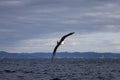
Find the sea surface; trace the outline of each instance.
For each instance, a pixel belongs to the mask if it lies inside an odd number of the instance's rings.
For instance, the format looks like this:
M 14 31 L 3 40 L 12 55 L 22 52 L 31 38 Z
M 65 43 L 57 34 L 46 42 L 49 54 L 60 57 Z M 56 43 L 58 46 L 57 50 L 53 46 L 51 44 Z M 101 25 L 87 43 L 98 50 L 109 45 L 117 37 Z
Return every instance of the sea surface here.
M 67 59 L 63 58 L 65 59 L 57 59 L 54 61 L 53 62 L 49 59 L 0 59 L 0 80 L 120 80 L 120 59 L 78 59 L 80 58 L 75 59 L 71 58 Z

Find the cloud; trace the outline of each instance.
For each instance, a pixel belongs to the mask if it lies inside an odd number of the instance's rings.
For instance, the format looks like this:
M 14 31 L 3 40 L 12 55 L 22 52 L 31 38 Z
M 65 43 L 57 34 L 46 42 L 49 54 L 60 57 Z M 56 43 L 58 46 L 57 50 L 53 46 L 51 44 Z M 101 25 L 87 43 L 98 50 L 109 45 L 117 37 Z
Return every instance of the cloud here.
M 120 46 L 118 46 L 115 48 L 119 51 L 120 50 Z
M 21 1 L 15 0 L 1 0 L 0 3 L 0 41 L 1 47 L 13 46 L 20 46 L 16 44 L 25 44 L 31 46 L 36 46 L 39 41 L 35 41 L 34 39 L 41 39 L 40 41 L 40 44 L 44 45 L 45 49 L 41 48 L 42 51 L 42 49 L 44 50 L 49 48 L 45 45 L 51 46 L 49 45 L 53 46 L 54 45 L 54 41 L 46 42 L 42 42 L 41 40 L 46 41 L 52 38 L 54 38 L 51 40 L 57 39 L 63 35 L 69 32 L 76 32 L 76 34 L 83 35 L 96 34 L 95 38 L 92 39 L 96 39 L 99 34 L 97 33 L 105 33 L 102 35 L 109 33 L 118 34 L 120 30 L 120 22 L 119 24 L 120 17 L 119 4 L 119 0 L 114 0 L 116 1 L 110 0 L 90 0 L 92 1 L 86 0 L 51 0 L 53 1 L 47 0 L 33 0 L 35 1 L 29 0 L 19 0 Z M 78 41 L 72 42 L 71 40 L 71 46 L 77 46 L 78 49 L 82 50 L 78 47 L 81 43 Z M 31 45 L 26 42 L 30 42 L 31 40 Z M 90 41 L 86 41 L 89 42 L 88 44 L 92 43 Z M 26 51 L 29 49 L 27 45 L 27 49 Z M 97 43 L 95 44 L 101 44 L 99 43 L 95 42 Z M 86 42 L 86 47 L 88 46 Z M 86 48 L 89 49 L 89 48 L 90 47 Z M 16 51 L 18 50 L 19 51 L 17 48 Z M 26 49 L 25 47 L 24 50 Z
M 18 6 L 23 5 L 26 0 L 19 0 L 21 1 L 15 0 L 1 0 L 0 2 L 0 6 L 7 6 L 5 7 L 11 6 L 9 7 L 14 6 Z
M 120 39 L 115 39 L 111 41 L 111 44 L 115 45 L 119 45 L 120 47 Z

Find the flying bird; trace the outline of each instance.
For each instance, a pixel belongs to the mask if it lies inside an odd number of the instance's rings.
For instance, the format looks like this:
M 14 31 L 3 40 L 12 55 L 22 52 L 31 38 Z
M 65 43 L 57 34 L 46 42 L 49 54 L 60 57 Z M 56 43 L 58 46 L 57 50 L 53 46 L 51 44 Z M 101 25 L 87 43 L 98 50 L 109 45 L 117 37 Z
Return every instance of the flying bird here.
M 65 38 L 75 33 L 76 32 L 72 32 L 70 33 L 65 35 L 59 40 L 61 41 L 57 41 L 57 45 L 55 47 L 53 51 L 52 58 L 52 62 L 54 60 L 57 49 L 60 45 L 64 42 Z

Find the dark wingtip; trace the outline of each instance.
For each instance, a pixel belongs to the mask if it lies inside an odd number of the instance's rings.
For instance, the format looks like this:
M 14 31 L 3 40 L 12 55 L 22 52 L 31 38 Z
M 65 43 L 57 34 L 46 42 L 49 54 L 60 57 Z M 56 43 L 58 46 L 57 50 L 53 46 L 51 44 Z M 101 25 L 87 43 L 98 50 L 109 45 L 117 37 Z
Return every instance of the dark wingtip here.
M 75 32 L 72 32 L 73 35 Z
M 69 34 L 74 34 L 76 32 L 72 32 Z

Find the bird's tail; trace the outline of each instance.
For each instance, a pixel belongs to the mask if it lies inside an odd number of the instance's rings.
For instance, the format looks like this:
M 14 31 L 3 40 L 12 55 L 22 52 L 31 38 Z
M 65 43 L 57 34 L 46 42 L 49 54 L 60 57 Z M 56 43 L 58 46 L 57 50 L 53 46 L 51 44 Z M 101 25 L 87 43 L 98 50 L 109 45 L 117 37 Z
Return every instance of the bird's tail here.
M 53 62 L 55 58 L 55 56 L 53 54 L 51 58 L 52 62 Z

